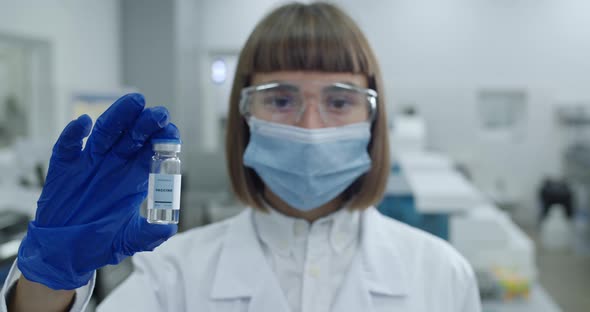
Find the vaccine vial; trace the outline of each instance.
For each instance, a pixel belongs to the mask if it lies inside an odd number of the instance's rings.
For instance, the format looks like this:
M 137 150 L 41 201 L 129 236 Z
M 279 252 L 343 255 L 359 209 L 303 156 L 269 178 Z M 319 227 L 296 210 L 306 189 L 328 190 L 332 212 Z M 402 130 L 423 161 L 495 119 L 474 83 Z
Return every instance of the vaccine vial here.
M 181 162 L 178 156 L 181 150 L 181 141 L 178 139 L 154 139 L 152 142 L 154 154 L 152 158 L 149 177 L 147 211 L 147 220 L 150 223 L 165 224 L 177 224 L 179 220 L 181 181 Z

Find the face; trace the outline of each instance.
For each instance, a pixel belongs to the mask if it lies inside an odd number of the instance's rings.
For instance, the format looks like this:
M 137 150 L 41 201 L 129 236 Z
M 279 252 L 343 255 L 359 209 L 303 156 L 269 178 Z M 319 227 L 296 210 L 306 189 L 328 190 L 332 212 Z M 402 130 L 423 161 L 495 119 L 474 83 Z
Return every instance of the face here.
M 361 74 L 293 71 L 282 71 L 269 73 L 258 73 L 253 76 L 252 85 L 258 86 L 273 83 L 279 83 L 278 87 L 253 93 L 249 102 L 249 111 L 255 118 L 311 129 L 342 126 L 353 123 L 367 121 L 370 114 L 369 96 L 365 90 L 369 85 L 366 76 Z

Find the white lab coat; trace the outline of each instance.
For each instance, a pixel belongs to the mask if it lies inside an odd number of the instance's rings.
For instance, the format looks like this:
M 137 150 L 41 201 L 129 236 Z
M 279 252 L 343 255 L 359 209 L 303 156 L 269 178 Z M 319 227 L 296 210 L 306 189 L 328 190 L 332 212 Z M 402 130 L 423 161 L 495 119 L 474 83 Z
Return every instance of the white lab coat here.
M 154 252 L 134 255 L 135 272 L 98 307 L 98 312 L 125 311 L 158 312 L 162 311 L 271 312 L 290 311 L 287 302 L 276 277 L 265 258 L 252 221 L 252 211 L 248 209 L 237 216 L 223 222 L 192 230 L 178 235 L 161 246 Z M 474 274 L 468 263 L 447 243 L 435 237 L 384 216 L 371 207 L 362 213 L 361 234 L 361 245 L 341 288 L 333 303 L 332 311 L 377 312 L 393 311 L 414 312 L 480 312 L 481 308 Z M 89 294 L 90 291 L 79 291 L 78 295 Z
M 117 289 L 106 300 L 99 308 L 98 312 L 115 311 L 190 311 L 265 312 L 290 311 L 277 279 L 266 261 L 252 222 L 252 211 L 247 210 L 239 215 L 224 222 L 198 229 L 179 235 L 154 252 L 135 256 L 136 271 Z M 463 312 L 480 312 L 480 305 L 478 292 L 472 268 L 455 250 L 444 241 L 381 215 L 375 208 L 370 208 L 362 214 L 361 247 L 335 300 L 332 311 L 379 312 L 389 311 L 422 312 L 436 311 Z

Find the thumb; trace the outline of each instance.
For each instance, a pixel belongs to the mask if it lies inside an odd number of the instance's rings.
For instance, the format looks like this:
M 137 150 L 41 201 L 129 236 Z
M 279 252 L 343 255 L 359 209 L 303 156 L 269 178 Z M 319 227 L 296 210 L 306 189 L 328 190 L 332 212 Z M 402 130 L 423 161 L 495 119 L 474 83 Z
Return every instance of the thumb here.
M 127 249 L 125 253 L 130 256 L 136 252 L 147 251 L 152 251 L 172 236 L 177 232 L 177 224 L 171 224 L 167 225 L 163 224 L 151 224 L 143 217 L 137 215 L 130 220 L 130 221 L 125 232 L 124 243 L 125 249 Z

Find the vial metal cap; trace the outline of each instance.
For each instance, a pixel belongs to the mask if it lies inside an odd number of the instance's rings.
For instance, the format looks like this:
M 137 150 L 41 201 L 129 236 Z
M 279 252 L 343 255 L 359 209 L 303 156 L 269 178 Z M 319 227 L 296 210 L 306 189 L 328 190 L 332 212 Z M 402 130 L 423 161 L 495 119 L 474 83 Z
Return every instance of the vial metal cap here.
M 160 152 L 177 152 L 177 153 L 181 152 L 181 145 L 182 143 L 180 139 L 154 139 L 151 141 L 153 146 L 153 151 Z

